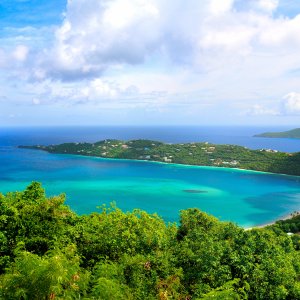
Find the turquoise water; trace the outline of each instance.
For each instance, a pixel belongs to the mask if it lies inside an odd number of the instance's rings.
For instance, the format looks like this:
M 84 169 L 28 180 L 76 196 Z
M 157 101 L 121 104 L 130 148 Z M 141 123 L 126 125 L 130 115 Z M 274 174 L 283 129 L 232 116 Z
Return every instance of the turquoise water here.
M 12 146 L 0 146 L 0 190 L 3 194 L 9 191 L 22 190 L 33 180 L 42 182 L 49 196 L 64 192 L 67 196 L 67 203 L 75 211 L 80 214 L 86 214 L 97 210 L 97 206 L 114 201 L 118 207 L 126 211 L 138 208 L 145 210 L 150 213 L 157 213 L 167 221 L 179 221 L 179 211 L 187 208 L 196 207 L 221 219 L 235 222 L 242 226 L 247 227 L 268 223 L 291 212 L 300 208 L 300 177 L 266 174 L 239 170 L 202 167 L 194 167 L 144 162 L 120 160 L 112 160 L 65 155 L 50 154 L 45 152 L 32 150 L 18 149 Z

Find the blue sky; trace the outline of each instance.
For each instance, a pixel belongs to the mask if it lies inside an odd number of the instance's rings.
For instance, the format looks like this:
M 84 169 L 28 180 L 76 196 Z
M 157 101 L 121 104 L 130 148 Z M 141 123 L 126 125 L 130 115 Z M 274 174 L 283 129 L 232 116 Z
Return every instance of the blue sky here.
M 1 28 L 6 27 L 14 27 L 35 26 L 33 27 L 47 26 L 55 24 L 59 26 L 63 20 L 63 14 L 62 14 L 66 7 L 67 2 L 63 0 L 48 1 L 44 0 L 2 0 L 0 4 L 0 16 Z
M 99 0 L 45 1 L 41 0 L 1 0 L 0 7 L 0 126 L 29 125 L 151 125 L 168 124 L 189 125 L 193 124 L 218 125 L 299 125 L 300 113 L 300 1 L 280 0 Z

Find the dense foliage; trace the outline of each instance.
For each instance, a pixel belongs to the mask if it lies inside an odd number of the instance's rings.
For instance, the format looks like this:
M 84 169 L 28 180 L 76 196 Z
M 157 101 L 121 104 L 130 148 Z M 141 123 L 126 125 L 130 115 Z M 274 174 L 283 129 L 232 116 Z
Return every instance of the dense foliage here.
M 134 140 L 126 142 L 117 140 L 106 140 L 95 143 L 66 143 L 58 145 L 42 146 L 21 146 L 19 147 L 43 150 L 53 153 L 71 154 L 112 158 L 120 158 L 156 161 L 170 163 L 209 166 L 237 168 L 293 175 L 300 175 L 300 152 L 291 154 L 268 149 L 254 150 L 239 146 L 231 145 L 217 145 L 206 143 L 168 144 L 155 141 L 145 140 Z
M 300 255 L 292 239 L 277 226 L 261 229 L 245 230 L 231 223 L 223 222 L 196 209 L 182 210 L 179 227 L 172 223 L 167 225 L 158 216 L 137 210 L 125 213 L 114 207 L 102 208 L 100 212 L 82 216 L 77 215 L 64 205 L 64 195 L 47 198 L 43 189 L 39 183 L 33 182 L 25 191 L 0 195 L 0 299 L 7 299 L 137 299 L 300 299 Z
M 295 246 L 295 249 L 300 250 L 300 216 L 299 212 L 295 212 L 290 215 L 290 218 L 283 220 L 276 221 L 274 225 L 269 226 L 269 228 L 270 228 L 276 232 L 277 230 L 286 232 L 290 235 L 293 242 Z
M 300 231 L 300 216 L 299 212 L 295 212 L 291 214 L 290 218 L 284 220 L 280 220 L 275 222 L 275 225 L 271 225 L 274 227 L 278 227 L 282 230 L 288 233 L 288 232 L 293 233 L 299 233 Z

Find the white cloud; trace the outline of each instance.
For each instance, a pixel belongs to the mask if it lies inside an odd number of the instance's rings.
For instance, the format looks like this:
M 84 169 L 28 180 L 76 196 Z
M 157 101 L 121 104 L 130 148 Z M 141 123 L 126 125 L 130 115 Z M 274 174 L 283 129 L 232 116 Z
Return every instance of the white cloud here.
M 117 30 L 128 27 L 137 22 L 143 21 L 144 16 L 152 16 L 155 18 L 159 16 L 159 11 L 157 7 L 150 1 L 138 0 L 119 0 L 110 3 L 104 13 L 103 18 L 103 23 L 107 25 L 113 29 Z
M 22 45 L 18 45 L 13 52 L 12 56 L 18 61 L 23 62 L 27 59 L 28 54 L 29 50 L 26 46 Z
M 269 115 L 274 116 L 279 115 L 279 111 L 275 109 L 266 107 L 262 105 L 258 104 L 254 104 L 251 109 L 246 112 L 250 115 L 259 116 L 267 116 Z
M 292 92 L 283 97 L 282 104 L 283 113 L 285 114 L 296 115 L 300 114 L 300 93 Z
M 278 8 L 278 0 L 252 0 L 243 5 L 247 10 L 236 10 L 235 5 L 238 0 L 208 0 L 200 1 L 192 0 L 186 3 L 180 0 L 116 0 L 106 1 L 90 0 L 88 4 L 82 0 L 74 0 L 68 2 L 65 18 L 61 27 L 57 30 L 53 48 L 45 52 L 45 56 L 49 58 L 43 65 L 47 64 L 45 75 L 64 80 L 72 80 L 97 77 L 107 70 L 122 65 L 130 65 L 143 64 L 148 59 L 157 56 L 166 61 L 171 60 L 175 65 L 188 63 L 192 69 L 209 69 L 211 62 L 224 64 L 224 60 L 232 64 L 232 60 L 241 57 L 248 57 L 257 53 L 267 53 L 275 56 L 291 46 L 297 46 L 300 52 L 300 16 L 293 19 L 273 17 L 269 14 Z M 275 44 L 278 49 L 271 49 Z
M 11 76 L 12 74 L 13 73 L 19 73 L 28 59 L 29 53 L 29 49 L 27 46 L 23 45 L 18 45 L 10 49 L 0 48 L 0 68 L 7 69 L 9 72 Z
M 102 80 L 101 78 L 97 78 L 93 80 L 89 83 L 89 84 L 81 89 L 78 96 L 87 99 L 100 99 L 104 97 L 107 98 L 113 98 L 119 95 L 119 88 L 115 87 L 111 84 Z
M 95 79 L 89 80 L 79 83 L 69 83 L 67 84 L 63 82 L 57 81 L 46 80 L 27 84 L 26 88 L 27 92 L 33 94 L 32 103 L 34 105 L 55 103 L 61 105 L 72 105 L 89 103 L 92 104 L 99 104 L 107 102 L 113 102 L 118 96 L 118 100 L 134 94 L 136 95 L 140 92 L 132 87 L 128 86 L 124 88 L 112 82 L 106 81 L 100 78 Z
M 68 2 L 67 10 L 65 19 L 61 27 L 57 30 L 56 35 L 55 45 L 53 49 L 46 52 L 53 64 L 53 69 L 49 69 L 49 75 L 54 77 L 59 75 L 63 79 L 73 79 L 99 75 L 104 70 L 108 67 L 124 63 L 135 64 L 143 62 L 147 54 L 152 52 L 161 33 L 157 30 L 159 26 L 155 25 L 159 17 L 159 12 L 153 1 L 139 0 L 124 0 L 106 1 L 90 0 L 88 5 L 81 0 Z
M 210 25 L 200 39 L 199 45 L 204 49 L 208 50 L 215 49 L 219 49 L 219 51 L 225 51 L 228 53 L 235 53 L 234 55 L 246 54 L 250 52 L 251 46 L 251 39 L 255 36 L 256 32 L 255 28 L 250 26 L 232 24 L 234 25 L 228 25 L 224 24 L 221 29 L 217 25 Z M 237 51 L 239 52 L 232 52 Z
M 26 99 L 29 104 L 85 104 L 122 107 L 164 108 L 168 106 L 175 108 L 192 106 L 199 109 L 210 102 L 217 106 L 217 102 L 239 112 L 248 110 L 249 115 L 276 115 L 283 111 L 285 115 L 297 113 L 297 103 L 292 102 L 291 97 L 284 98 L 281 110 L 278 102 L 271 103 L 271 99 L 279 99 L 289 91 L 296 90 L 300 83 L 300 78 L 295 72 L 292 76 L 290 70 L 300 67 L 300 14 L 293 17 L 284 17 L 278 13 L 278 0 L 191 0 L 187 1 L 179 0 L 73 0 L 68 2 L 62 24 L 52 31 L 52 41 L 49 37 L 51 30 L 35 31 L 31 28 L 17 31 L 18 40 L 3 38 L 0 53 L 0 65 L 13 91 L 15 82 L 23 80 L 23 91 L 9 99 Z M 234 102 L 243 103 L 242 107 L 233 106 Z M 48 41 L 38 35 L 43 36 L 45 31 Z
M 279 0 L 258 0 L 256 4 L 258 8 L 268 12 L 272 12 L 277 9 L 277 8 L 279 4 Z
M 211 0 L 209 4 L 209 12 L 210 12 L 214 15 L 221 15 L 226 13 L 230 11 L 233 5 L 234 1 L 235 0 L 221 0 L 223 1 L 217 0 Z
M 290 92 L 283 97 L 281 101 L 273 101 L 273 104 L 266 106 L 267 105 L 256 104 L 251 107 L 247 112 L 247 114 L 257 116 L 264 116 L 262 115 L 268 116 L 266 115 L 274 116 L 278 115 L 285 116 L 300 115 L 300 93 L 292 92 Z
M 282 49 L 290 49 L 293 47 L 297 47 L 298 50 L 300 46 L 300 15 L 299 15 L 292 19 L 286 19 L 268 20 L 265 25 L 259 36 L 259 40 L 262 45 L 272 47 L 276 46 Z

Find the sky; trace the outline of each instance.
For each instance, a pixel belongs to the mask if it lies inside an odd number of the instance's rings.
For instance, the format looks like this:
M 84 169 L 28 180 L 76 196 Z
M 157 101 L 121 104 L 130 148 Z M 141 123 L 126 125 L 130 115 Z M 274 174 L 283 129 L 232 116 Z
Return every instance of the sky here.
M 300 116 L 300 0 L 78 0 L 0 0 L 0 126 L 86 125 L 277 125 L 299 126 Z

